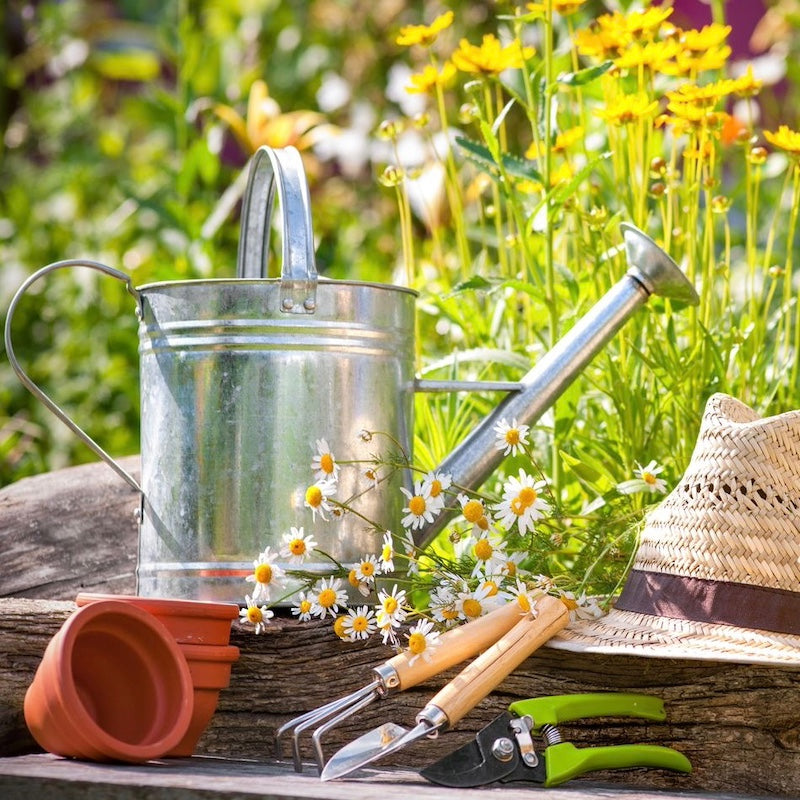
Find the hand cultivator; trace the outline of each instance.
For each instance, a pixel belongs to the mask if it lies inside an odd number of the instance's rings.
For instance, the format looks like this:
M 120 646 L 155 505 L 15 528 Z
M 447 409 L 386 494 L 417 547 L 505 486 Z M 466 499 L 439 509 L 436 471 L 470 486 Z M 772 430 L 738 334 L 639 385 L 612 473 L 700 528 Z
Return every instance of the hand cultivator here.
M 486 649 L 514 627 L 521 620 L 521 611 L 516 603 L 509 603 L 469 623 L 446 632 L 441 637 L 440 644 L 427 660 L 420 657 L 410 664 L 411 656 L 405 651 L 374 668 L 375 678 L 360 689 L 291 720 L 282 726 L 276 733 L 277 747 L 280 753 L 281 740 L 291 732 L 291 747 L 295 770 L 302 772 L 300 737 L 306 731 L 316 726 L 311 736 L 316 763 L 321 772 L 325 761 L 321 738 L 330 730 L 377 699 L 412 687 Z

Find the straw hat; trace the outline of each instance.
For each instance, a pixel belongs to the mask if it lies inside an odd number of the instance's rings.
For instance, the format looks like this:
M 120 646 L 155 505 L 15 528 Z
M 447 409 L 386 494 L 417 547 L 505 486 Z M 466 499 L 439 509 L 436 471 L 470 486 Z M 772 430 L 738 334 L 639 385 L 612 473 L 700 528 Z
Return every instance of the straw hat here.
M 575 621 L 548 644 L 553 647 L 579 652 L 615 653 L 668 658 L 719 660 L 746 663 L 800 665 L 800 409 L 764 419 L 735 398 L 716 393 L 708 400 L 692 459 L 681 481 L 654 511 L 647 515 L 633 567 L 615 607 L 605 616 L 591 621 Z

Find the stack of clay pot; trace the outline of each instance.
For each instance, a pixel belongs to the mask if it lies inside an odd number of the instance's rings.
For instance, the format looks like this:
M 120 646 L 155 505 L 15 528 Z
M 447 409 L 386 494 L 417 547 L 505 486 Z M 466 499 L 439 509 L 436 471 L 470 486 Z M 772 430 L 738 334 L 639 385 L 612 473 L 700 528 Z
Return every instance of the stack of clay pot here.
M 238 648 L 229 645 L 231 620 L 239 615 L 236 604 L 83 593 L 76 598 L 78 608 L 49 643 L 33 681 L 26 694 L 24 708 L 26 721 L 34 738 L 45 750 L 60 755 L 99 761 L 141 762 L 164 757 L 190 756 L 215 711 L 220 690 L 228 686 L 232 665 L 239 656 Z

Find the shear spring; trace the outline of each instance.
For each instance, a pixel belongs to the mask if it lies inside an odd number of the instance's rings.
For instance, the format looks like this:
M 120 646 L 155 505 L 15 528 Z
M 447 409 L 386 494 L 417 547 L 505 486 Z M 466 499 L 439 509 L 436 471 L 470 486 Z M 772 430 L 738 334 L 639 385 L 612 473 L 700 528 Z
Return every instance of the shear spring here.
M 557 744 L 562 742 L 562 736 L 559 729 L 553 725 L 548 723 L 542 726 L 541 733 L 545 741 L 547 746 Z

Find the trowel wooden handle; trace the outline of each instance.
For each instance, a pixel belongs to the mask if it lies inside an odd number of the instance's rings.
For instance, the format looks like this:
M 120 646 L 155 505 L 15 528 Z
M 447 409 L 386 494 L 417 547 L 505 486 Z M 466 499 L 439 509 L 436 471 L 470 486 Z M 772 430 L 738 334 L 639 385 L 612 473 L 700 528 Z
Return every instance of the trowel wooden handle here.
M 522 612 L 516 601 L 507 603 L 484 616 L 448 631 L 441 635 L 440 644 L 432 653 L 429 662 L 419 657 L 413 665 L 409 665 L 410 653 L 404 652 L 389 660 L 385 665 L 394 669 L 399 679 L 399 687 L 393 687 L 394 691 L 406 689 L 416 685 L 441 672 L 460 663 L 466 659 L 476 655 L 495 643 L 520 621 Z
M 566 626 L 569 620 L 569 613 L 565 605 L 557 597 L 545 596 L 538 599 L 536 603 L 538 614 L 536 618 L 527 615 L 520 621 L 503 637 L 465 668 L 432 699 L 428 705 L 437 707 L 447 715 L 449 728 L 453 726 L 467 713 L 493 690 L 518 666 L 539 647 Z

